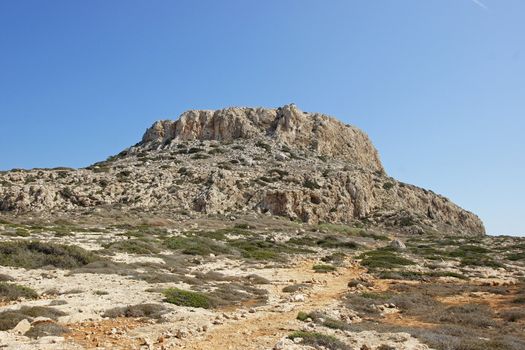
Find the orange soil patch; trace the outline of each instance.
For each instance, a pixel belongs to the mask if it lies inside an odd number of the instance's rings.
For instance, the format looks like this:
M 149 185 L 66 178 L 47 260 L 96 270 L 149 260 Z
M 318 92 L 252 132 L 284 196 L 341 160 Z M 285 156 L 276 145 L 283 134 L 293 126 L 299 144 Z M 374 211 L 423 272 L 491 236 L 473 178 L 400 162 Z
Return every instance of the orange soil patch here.
M 84 322 L 66 325 L 72 332 L 65 334 L 66 341 L 71 341 L 80 345 L 87 349 L 103 348 L 114 349 L 139 349 L 144 341 L 140 339 L 126 337 L 126 333 L 145 324 L 137 319 L 127 318 L 117 318 L 109 320 L 105 320 L 94 322 Z

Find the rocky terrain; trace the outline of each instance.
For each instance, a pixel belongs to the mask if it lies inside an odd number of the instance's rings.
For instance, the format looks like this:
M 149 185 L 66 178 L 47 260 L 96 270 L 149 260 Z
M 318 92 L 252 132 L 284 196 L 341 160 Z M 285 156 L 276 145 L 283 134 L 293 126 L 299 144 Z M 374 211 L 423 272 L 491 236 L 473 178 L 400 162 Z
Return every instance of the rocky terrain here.
M 525 238 L 486 236 L 480 219 L 433 192 L 396 181 L 385 173 L 376 150 L 363 132 L 325 115 L 303 112 L 291 105 L 276 109 L 233 108 L 216 111 L 188 111 L 176 121 L 159 121 L 147 130 L 141 142 L 106 160 L 83 169 L 17 169 L 0 174 L 0 349 L 116 349 L 381 350 L 525 350 Z
M 400 182 L 386 175 L 376 150 L 366 135 L 362 131 L 321 114 L 301 112 L 294 104 L 275 109 L 233 108 L 215 111 L 191 111 L 183 113 L 177 121 L 159 121 L 147 130 L 141 142 L 113 157 L 84 169 L 52 169 L 14 170 L 0 174 L 0 210 L 19 213 L 30 212 L 51 215 L 60 212 L 78 211 L 88 213 L 98 210 L 139 208 L 143 211 L 183 216 L 187 214 L 236 214 L 254 211 L 310 223 L 328 222 L 335 223 L 350 223 L 358 221 L 365 225 L 401 228 L 407 232 L 418 234 L 430 231 L 450 232 L 469 235 L 485 234 L 483 224 L 477 216 L 460 208 L 447 199 L 430 191 Z

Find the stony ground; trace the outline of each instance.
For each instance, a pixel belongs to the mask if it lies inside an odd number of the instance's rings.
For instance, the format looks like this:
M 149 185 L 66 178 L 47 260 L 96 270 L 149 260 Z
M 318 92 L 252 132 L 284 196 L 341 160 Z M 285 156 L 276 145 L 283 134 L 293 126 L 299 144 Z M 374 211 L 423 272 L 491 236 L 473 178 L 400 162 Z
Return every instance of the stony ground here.
M 123 216 L 116 223 L 109 218 L 73 218 L 42 222 L 28 216 L 0 217 L 0 347 L 8 349 L 377 349 L 437 349 L 442 350 L 525 349 L 525 283 L 525 240 L 511 237 L 462 237 L 433 234 L 405 236 L 373 228 L 329 224 L 311 225 L 259 214 L 238 217 L 220 216 L 172 221 L 158 217 L 138 220 Z

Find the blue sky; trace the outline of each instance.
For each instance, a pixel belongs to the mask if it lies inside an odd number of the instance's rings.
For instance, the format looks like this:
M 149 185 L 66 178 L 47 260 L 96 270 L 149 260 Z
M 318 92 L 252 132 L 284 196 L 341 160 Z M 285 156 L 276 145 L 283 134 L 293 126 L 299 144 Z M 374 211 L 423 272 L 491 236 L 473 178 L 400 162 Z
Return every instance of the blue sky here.
M 127 0 L 53 1 L 1 0 L 0 5 L 0 169 L 65 166 L 81 167 L 91 164 L 136 143 L 153 120 L 175 118 L 186 109 L 212 109 L 235 105 L 274 107 L 293 102 L 306 111 L 329 113 L 366 131 L 379 150 L 387 171 L 394 177 L 441 193 L 481 216 L 491 234 L 525 234 L 525 136 L 525 0 L 335 0 L 321 1 L 299 0 L 213 0 L 143 1 Z

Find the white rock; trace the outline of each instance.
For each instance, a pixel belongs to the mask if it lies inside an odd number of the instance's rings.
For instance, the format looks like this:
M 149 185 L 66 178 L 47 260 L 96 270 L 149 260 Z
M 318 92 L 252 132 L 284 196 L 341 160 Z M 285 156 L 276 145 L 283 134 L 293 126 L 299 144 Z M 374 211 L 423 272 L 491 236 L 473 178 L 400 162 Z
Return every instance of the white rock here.
M 12 330 L 15 334 L 19 334 L 22 335 L 26 333 L 31 327 L 31 326 L 30 322 L 26 319 L 24 319 L 20 321 Z

